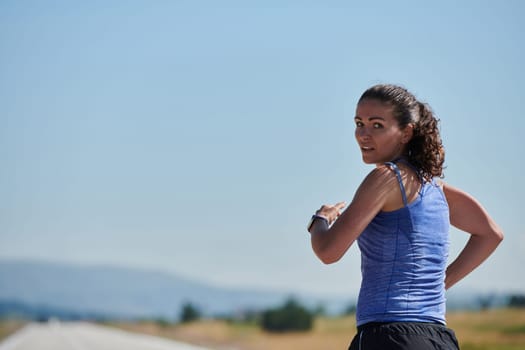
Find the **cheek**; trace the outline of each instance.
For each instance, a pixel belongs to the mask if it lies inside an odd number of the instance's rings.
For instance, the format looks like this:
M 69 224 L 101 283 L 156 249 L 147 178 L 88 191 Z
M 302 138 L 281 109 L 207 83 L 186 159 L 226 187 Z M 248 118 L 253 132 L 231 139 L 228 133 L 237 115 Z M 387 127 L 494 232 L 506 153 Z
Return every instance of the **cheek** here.
M 384 147 L 382 147 L 385 152 L 389 152 L 390 150 L 397 149 L 401 143 L 401 139 L 400 134 L 394 131 L 389 131 L 391 132 L 380 133 L 376 134 L 375 138 L 376 144 L 380 144 Z
M 392 130 L 389 130 L 391 131 L 385 134 L 385 135 L 389 140 L 392 143 L 401 143 L 403 139 L 403 134 L 400 130 L 396 129 Z

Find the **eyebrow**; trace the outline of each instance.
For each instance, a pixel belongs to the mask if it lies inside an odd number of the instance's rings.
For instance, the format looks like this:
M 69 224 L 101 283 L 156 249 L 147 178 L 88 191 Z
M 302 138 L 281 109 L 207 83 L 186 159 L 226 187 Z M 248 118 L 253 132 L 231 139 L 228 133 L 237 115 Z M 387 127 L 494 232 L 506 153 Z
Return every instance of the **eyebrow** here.
M 369 121 L 376 120 L 384 120 L 382 121 L 386 120 L 382 117 L 376 116 L 372 116 L 368 118 Z M 362 118 L 358 116 L 354 116 L 356 117 L 353 119 L 357 119 L 362 120 Z

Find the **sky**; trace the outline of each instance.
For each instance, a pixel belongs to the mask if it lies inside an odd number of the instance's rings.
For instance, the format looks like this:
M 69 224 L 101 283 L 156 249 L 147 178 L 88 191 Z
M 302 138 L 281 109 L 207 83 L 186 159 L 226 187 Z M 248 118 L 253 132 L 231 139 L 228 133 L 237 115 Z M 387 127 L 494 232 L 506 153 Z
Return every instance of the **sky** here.
M 524 1 L 376 1 L 368 3 L 361 1 L 34 1 L 3 0 L 0 9 L 0 259 L 26 259 L 84 264 L 112 265 L 165 271 L 219 286 L 343 296 L 357 295 L 360 281 L 359 252 L 355 244 L 337 264 L 323 265 L 313 254 L 305 224 L 320 205 L 350 200 L 371 166 L 363 164 L 353 134 L 355 105 L 363 90 L 377 83 L 400 83 L 432 107 L 439 119 L 446 153 L 445 181 L 474 195 L 505 231 L 505 240 L 488 261 L 453 289 L 486 292 L 525 291 L 525 227 L 521 220 L 525 190 L 523 184 L 524 165 L 525 47 Z M 452 228 L 451 260 L 459 253 L 469 235 Z

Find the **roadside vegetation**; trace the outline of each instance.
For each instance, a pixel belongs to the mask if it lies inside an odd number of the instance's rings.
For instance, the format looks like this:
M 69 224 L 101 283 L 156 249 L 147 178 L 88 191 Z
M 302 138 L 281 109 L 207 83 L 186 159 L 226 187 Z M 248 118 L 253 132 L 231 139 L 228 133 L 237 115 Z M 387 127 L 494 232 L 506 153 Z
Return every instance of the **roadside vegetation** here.
M 349 306 L 341 316 L 326 316 L 322 307 L 312 311 L 300 304 L 297 300 L 290 298 L 280 306 L 262 311 L 247 311 L 231 315 L 210 317 L 204 316 L 197 306 L 188 302 L 182 306 L 176 321 L 163 319 L 128 321 L 110 321 L 98 319 L 98 323 L 134 332 L 149 334 L 205 346 L 213 349 L 262 350 L 300 349 L 309 350 L 346 349 L 355 333 L 355 307 Z M 509 299 L 506 307 L 494 308 L 484 299 L 483 306 L 476 311 L 455 311 L 447 314 L 448 326 L 456 332 L 462 350 L 525 350 L 525 297 L 515 296 Z M 24 322 L 7 318 L 0 322 L 0 340 L 23 326 Z M 38 322 L 47 322 L 38 318 Z
M 214 349 L 265 350 L 297 349 L 308 350 L 347 349 L 352 337 L 355 333 L 355 318 L 353 314 L 337 317 L 315 316 L 311 330 L 305 331 L 273 332 L 262 329 L 257 322 L 249 322 L 229 320 L 205 319 L 184 323 L 159 325 L 159 323 L 148 321 L 133 323 L 119 323 L 112 326 L 131 331 L 155 335 L 206 346 Z M 448 324 L 456 333 L 462 350 L 525 350 L 525 308 L 505 308 L 480 311 L 453 312 L 448 314 Z

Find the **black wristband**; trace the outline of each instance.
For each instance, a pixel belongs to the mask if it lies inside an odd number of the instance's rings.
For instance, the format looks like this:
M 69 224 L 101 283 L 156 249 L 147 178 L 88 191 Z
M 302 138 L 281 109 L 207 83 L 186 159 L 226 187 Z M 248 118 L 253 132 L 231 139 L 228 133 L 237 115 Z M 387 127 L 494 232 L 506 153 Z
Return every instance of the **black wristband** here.
M 310 230 L 315 221 L 315 220 L 320 219 L 326 222 L 327 225 L 329 225 L 329 220 L 325 217 L 321 215 L 314 214 L 311 218 L 307 226 L 307 231 L 310 232 Z

